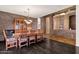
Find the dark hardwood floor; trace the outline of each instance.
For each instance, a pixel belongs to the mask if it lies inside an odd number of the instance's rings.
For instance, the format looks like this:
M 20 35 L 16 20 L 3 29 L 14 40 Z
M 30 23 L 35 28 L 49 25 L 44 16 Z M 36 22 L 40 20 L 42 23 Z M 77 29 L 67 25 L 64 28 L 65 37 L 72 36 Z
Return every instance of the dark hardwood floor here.
M 74 46 L 62 43 L 52 40 L 48 39 L 45 39 L 45 40 L 36 44 L 29 45 L 31 46 L 29 47 L 25 46 L 20 49 L 18 48 L 12 48 L 7 51 L 5 49 L 5 43 L 4 42 L 0 42 L 0 54 L 75 54 L 75 47 Z

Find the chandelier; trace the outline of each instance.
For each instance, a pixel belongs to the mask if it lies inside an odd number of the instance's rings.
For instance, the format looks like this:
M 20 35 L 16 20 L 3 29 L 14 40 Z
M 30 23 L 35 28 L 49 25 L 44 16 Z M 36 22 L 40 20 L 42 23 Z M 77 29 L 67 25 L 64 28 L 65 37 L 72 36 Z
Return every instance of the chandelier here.
M 24 20 L 26 24 L 31 24 L 32 23 L 32 19 L 31 21 L 29 15 L 29 10 L 30 10 L 28 7 L 27 12 L 28 10 L 27 14 L 28 13 L 27 17 L 27 21 L 26 19 Z

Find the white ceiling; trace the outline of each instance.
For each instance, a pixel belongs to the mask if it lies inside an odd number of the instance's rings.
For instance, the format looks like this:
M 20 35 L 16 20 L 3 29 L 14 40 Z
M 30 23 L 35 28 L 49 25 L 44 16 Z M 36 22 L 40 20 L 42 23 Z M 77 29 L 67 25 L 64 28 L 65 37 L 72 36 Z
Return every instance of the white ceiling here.
M 30 16 L 33 17 L 37 18 L 51 13 L 55 12 L 59 10 L 63 10 L 62 9 L 70 7 L 72 5 L 0 5 L 0 11 L 3 11 L 12 13 L 22 15 L 27 16 L 27 10 L 29 7 L 30 11 Z

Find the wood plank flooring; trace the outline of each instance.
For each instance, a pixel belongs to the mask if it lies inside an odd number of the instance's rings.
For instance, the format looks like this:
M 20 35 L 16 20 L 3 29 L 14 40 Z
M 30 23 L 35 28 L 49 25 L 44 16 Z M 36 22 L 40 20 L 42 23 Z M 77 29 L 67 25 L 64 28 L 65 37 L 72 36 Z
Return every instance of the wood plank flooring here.
M 12 48 L 7 51 L 6 51 L 5 47 L 5 43 L 4 42 L 0 42 L 0 54 L 75 54 L 75 46 L 68 44 L 60 42 L 53 40 L 48 39 L 44 39 L 44 41 L 38 42 L 40 43 L 30 45 L 30 47 L 27 47 L 27 46 L 20 48 L 22 49 L 18 48 Z
M 45 35 L 43 36 L 49 39 L 54 40 L 59 42 L 64 43 L 75 46 L 76 44 L 76 39 L 67 38 L 62 36 L 50 35 L 46 35 L 48 34 Z

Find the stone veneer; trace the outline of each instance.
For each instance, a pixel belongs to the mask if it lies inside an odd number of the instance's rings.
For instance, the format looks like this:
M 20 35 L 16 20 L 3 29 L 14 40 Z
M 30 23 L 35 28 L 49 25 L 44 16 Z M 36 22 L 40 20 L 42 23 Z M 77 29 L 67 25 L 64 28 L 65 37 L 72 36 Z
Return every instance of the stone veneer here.
M 1 24 L 0 28 L 3 27 L 7 29 L 13 29 L 13 21 L 15 18 L 24 17 L 27 19 L 27 17 L 20 15 L 10 13 L 6 12 L 4 12 L 0 11 L 0 26 Z M 38 24 L 35 22 L 37 22 L 36 18 L 31 18 L 33 21 L 34 22 L 32 27 L 36 28 L 36 25 L 34 24 Z

